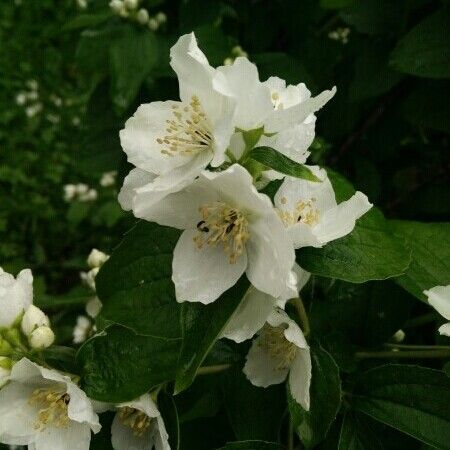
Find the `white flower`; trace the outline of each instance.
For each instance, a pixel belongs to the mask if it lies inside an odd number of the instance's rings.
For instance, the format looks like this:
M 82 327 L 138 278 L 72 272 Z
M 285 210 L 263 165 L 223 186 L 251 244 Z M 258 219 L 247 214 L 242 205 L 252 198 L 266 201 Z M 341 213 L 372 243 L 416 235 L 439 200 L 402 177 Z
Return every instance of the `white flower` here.
M 428 298 L 428 303 L 441 315 L 446 319 L 450 321 L 450 285 L 445 286 L 436 286 L 430 289 L 423 292 Z M 441 335 L 450 336 L 450 322 L 443 325 L 439 328 L 439 332 Z
M 26 85 L 31 91 L 35 91 L 38 90 L 39 86 L 39 84 L 37 80 L 31 79 L 29 80 L 27 80 Z
M 54 342 L 55 336 L 52 330 L 49 326 L 40 326 L 31 332 L 29 337 L 29 341 L 31 348 L 41 350 L 50 347 Z
M 99 249 L 93 248 L 95 249 L 92 249 L 87 259 L 87 263 L 91 269 L 95 268 L 100 267 L 109 259 L 109 255 L 105 254 L 105 253 L 98 250 Z
M 0 388 L 1 388 L 8 382 L 11 371 L 12 364 L 12 360 L 8 357 L 2 356 L 0 356 Z
M 24 334 L 29 337 L 34 330 L 39 327 L 44 326 L 50 326 L 50 321 L 48 317 L 44 312 L 34 305 L 30 305 L 26 310 L 21 323 L 21 328 Z
M 19 92 L 16 96 L 15 100 L 17 105 L 22 106 L 27 102 L 27 94 L 23 92 Z
M 124 4 L 127 9 L 131 10 L 135 10 L 138 6 L 139 4 L 139 0 L 124 0 Z
M 87 191 L 87 192 L 80 195 L 79 196 L 79 201 L 83 202 L 94 201 L 98 198 L 98 194 L 96 190 L 92 188 Z
M 295 264 L 290 285 L 288 285 L 285 293 L 277 299 L 262 292 L 251 286 L 235 311 L 221 336 L 227 338 L 239 343 L 251 338 L 263 327 L 276 306 L 284 308 L 287 300 L 298 296 L 298 292 L 305 286 L 310 277 L 310 273 L 305 271 Z
M 102 307 L 102 303 L 99 298 L 95 296 L 88 301 L 85 308 L 88 315 L 92 318 L 96 318 L 98 314 L 99 314 Z
M 149 207 L 144 203 L 135 203 L 135 211 L 138 217 L 184 230 L 174 250 L 173 269 L 173 280 L 175 284 L 177 300 L 199 302 L 206 304 L 213 302 L 224 292 L 235 284 L 244 272 L 252 284 L 261 291 L 277 297 L 285 291 L 295 259 L 294 251 L 286 230 L 267 196 L 257 192 L 252 183 L 252 177 L 242 166 L 234 165 L 221 173 L 204 171 L 196 181 L 181 192 L 168 195 L 162 203 Z
M 142 25 L 144 25 L 148 23 L 149 19 L 149 14 L 147 10 L 143 8 L 140 8 L 136 15 L 136 20 Z
M 21 271 L 15 279 L 11 274 L 7 273 L 0 267 L 0 327 L 10 327 L 14 322 L 33 302 L 33 277 L 29 268 Z
M 35 104 L 28 106 L 25 110 L 27 117 L 32 118 L 42 111 L 43 107 L 44 106 L 40 103 L 35 103 Z
M 172 192 L 178 191 L 191 183 L 208 164 L 218 168 L 225 160 L 225 153 L 234 130 L 232 121 L 236 102 L 227 94 L 223 78 L 209 64 L 205 56 L 198 47 L 194 33 L 181 37 L 171 50 L 171 65 L 178 77 L 181 101 L 154 102 L 140 106 L 132 118 L 127 121 L 124 129 L 120 131 L 121 144 L 128 157 L 128 161 L 136 166 L 125 180 L 119 199 L 122 206 L 125 210 L 133 209 L 136 215 L 134 202 L 139 201 L 150 205 L 159 201 Z
M 8 384 L 0 390 L 0 442 L 13 445 L 28 445 L 34 450 L 59 450 L 63 449 L 80 450 L 88 450 L 91 438 L 91 430 L 96 434 L 101 428 L 97 416 L 94 412 L 90 401 L 82 390 L 77 387 L 68 376 L 63 375 L 54 370 L 44 368 L 24 358 L 13 366 Z
M 309 410 L 310 400 L 309 391 L 311 379 L 311 360 L 309 348 L 302 332 L 298 325 L 281 309 L 275 309 L 269 317 L 266 323 L 253 343 L 246 359 L 246 363 L 243 370 L 250 382 L 256 386 L 263 387 L 281 383 L 289 376 L 289 384 L 292 396 L 305 410 Z
M 80 275 L 81 280 L 92 290 L 95 292 L 96 288 L 95 283 L 95 278 L 99 271 L 99 267 L 95 267 L 90 270 L 91 271 L 85 272 L 81 272 Z
M 159 11 L 155 16 L 155 20 L 160 24 L 163 24 L 167 22 L 167 15 L 163 12 Z
M 124 3 L 122 0 L 111 0 L 109 3 L 110 8 L 116 13 L 118 14 L 125 8 Z
M 64 199 L 65 201 L 69 201 L 73 200 L 77 193 L 77 189 L 75 185 L 71 184 L 68 184 L 64 186 Z
M 78 344 L 83 343 L 89 336 L 92 329 L 92 323 L 87 317 L 83 316 L 78 316 L 76 325 L 73 331 L 73 343 Z
M 356 220 L 366 213 L 372 206 L 365 195 L 358 191 L 348 200 L 337 204 L 333 188 L 324 170 L 316 166 L 310 166 L 311 172 L 323 181 L 314 182 L 287 176 L 274 198 L 275 205 L 292 238 L 295 248 L 307 246 L 320 247 L 333 240 L 343 237 L 353 230 Z
M 170 450 L 168 439 L 168 435 L 161 415 L 149 394 L 146 394 L 133 401 L 117 405 L 117 413 L 114 419 L 111 428 L 113 450 Z
M 159 24 L 157 20 L 155 18 L 151 17 L 148 22 L 148 27 L 151 31 L 155 31 L 159 28 Z

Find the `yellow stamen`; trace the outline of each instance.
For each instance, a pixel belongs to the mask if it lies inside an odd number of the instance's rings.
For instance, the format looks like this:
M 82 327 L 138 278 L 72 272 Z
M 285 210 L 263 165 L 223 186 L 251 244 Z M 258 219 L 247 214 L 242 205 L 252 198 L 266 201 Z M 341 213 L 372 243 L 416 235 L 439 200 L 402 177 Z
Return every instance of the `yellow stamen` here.
M 259 344 L 264 351 L 268 353 L 270 357 L 278 361 L 276 368 L 278 370 L 284 370 L 290 367 L 297 353 L 297 346 L 285 338 L 284 332 L 287 327 L 281 325 L 276 327 L 266 324 L 263 328 L 260 337 Z
M 140 437 L 146 432 L 149 427 L 151 423 L 152 419 L 143 412 L 137 409 L 127 406 L 119 408 L 118 413 L 119 418 L 122 423 L 126 426 L 132 429 L 134 435 Z
M 301 223 L 305 224 L 309 226 L 314 226 L 319 222 L 320 214 L 314 203 L 317 199 L 313 198 L 306 201 L 301 200 L 296 203 L 293 210 L 289 211 L 278 209 L 278 213 L 283 222 L 285 226 L 289 226 L 293 225 L 297 223 Z M 281 200 L 281 204 L 287 204 L 287 200 L 284 196 Z
M 68 414 L 68 405 L 70 401 L 70 396 L 65 391 L 58 387 L 52 387 L 48 388 L 35 389 L 29 399 L 29 404 L 38 407 L 38 417 L 34 424 L 35 429 L 43 430 L 49 426 L 53 426 L 59 428 L 66 428 L 70 421 Z
M 243 212 L 222 202 L 213 202 L 203 206 L 199 209 L 202 219 L 197 225 L 198 233 L 193 239 L 199 249 L 206 243 L 213 246 L 222 246 L 224 250 L 229 256 L 229 262 L 232 264 L 236 263 L 237 259 L 243 252 L 247 241 L 249 237 L 248 226 L 248 220 Z

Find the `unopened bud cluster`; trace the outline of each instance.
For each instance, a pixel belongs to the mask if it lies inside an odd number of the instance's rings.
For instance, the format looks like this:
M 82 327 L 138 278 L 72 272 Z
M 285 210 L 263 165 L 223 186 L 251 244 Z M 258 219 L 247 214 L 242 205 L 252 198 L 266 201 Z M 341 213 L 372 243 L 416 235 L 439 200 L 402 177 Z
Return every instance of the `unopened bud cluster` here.
M 26 116 L 29 118 L 33 118 L 42 111 L 43 105 L 40 100 L 39 91 L 39 85 L 37 81 L 33 79 L 26 81 L 26 90 L 19 92 L 16 96 L 15 100 L 17 105 L 24 107 Z
M 328 35 L 329 38 L 336 41 L 340 42 L 343 44 L 347 44 L 349 39 L 350 29 L 347 27 L 344 28 L 340 27 L 335 30 L 331 31 Z
M 113 12 L 123 18 L 139 23 L 140 25 L 147 26 L 150 30 L 155 31 L 162 25 L 167 22 L 167 17 L 165 13 L 159 12 L 153 16 L 149 14 L 148 10 L 144 8 L 140 8 L 140 0 L 111 0 L 109 4 L 110 7 Z
M 85 202 L 94 201 L 98 198 L 98 194 L 96 190 L 83 183 L 76 184 L 66 184 L 64 187 L 64 200 L 68 202 L 75 201 Z
M 225 64 L 223 65 L 232 65 L 234 61 L 237 57 L 248 57 L 248 53 L 242 49 L 241 45 L 237 45 L 232 48 L 231 52 L 231 56 L 226 58 L 223 63 Z

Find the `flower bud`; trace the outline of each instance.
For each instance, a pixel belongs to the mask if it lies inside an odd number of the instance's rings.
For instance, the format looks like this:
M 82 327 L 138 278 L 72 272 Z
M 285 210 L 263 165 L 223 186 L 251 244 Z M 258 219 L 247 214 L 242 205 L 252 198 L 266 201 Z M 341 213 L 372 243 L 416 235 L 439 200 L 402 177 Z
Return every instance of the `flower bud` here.
M 224 60 L 223 64 L 227 66 L 228 65 L 232 65 L 234 60 L 232 59 L 234 58 L 228 57 Z
M 400 329 L 392 336 L 392 340 L 396 343 L 401 343 L 405 338 L 405 332 L 401 329 Z
M 139 1 L 137 0 L 124 0 L 125 7 L 129 10 L 134 10 L 138 7 Z
M 55 335 L 49 326 L 44 325 L 37 328 L 30 334 L 29 339 L 30 346 L 34 349 L 39 349 L 41 350 L 50 347 L 53 343 L 55 339 Z
M 21 327 L 24 334 L 29 337 L 34 330 L 39 327 L 45 326 L 49 327 L 50 323 L 48 316 L 44 312 L 34 305 L 30 305 L 27 309 L 22 319 Z
M 167 22 L 167 15 L 163 12 L 158 12 L 154 17 L 158 24 L 163 24 Z
M 111 0 L 109 4 L 110 8 L 116 13 L 120 13 L 121 11 L 124 7 L 123 2 L 120 0 Z
M 141 8 L 137 13 L 136 18 L 139 24 L 144 25 L 148 23 L 149 18 L 149 14 L 147 10 L 143 8 Z
M 110 257 L 106 254 L 94 248 L 90 253 L 87 259 L 87 263 L 91 269 L 97 268 L 101 267 L 108 259 Z
M 99 299 L 98 297 L 92 297 L 87 303 L 85 308 L 88 315 L 92 318 L 96 318 L 100 312 L 102 308 L 102 303 Z
M 156 20 L 156 19 L 152 17 L 152 18 L 149 19 L 148 23 L 148 27 L 151 31 L 155 31 L 159 28 L 159 24 Z
M 0 355 L 1 357 L 8 356 L 11 354 L 13 349 L 12 348 L 10 344 L 7 340 L 0 336 Z

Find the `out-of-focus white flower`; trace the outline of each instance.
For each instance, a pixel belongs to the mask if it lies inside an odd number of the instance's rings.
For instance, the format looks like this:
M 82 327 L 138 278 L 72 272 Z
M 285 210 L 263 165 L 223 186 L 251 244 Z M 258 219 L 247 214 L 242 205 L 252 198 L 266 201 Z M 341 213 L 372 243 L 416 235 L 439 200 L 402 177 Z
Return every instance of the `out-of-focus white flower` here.
M 86 9 L 88 5 L 87 0 L 76 0 L 77 4 L 77 6 L 81 9 Z
M 350 29 L 347 27 L 344 28 L 340 27 L 335 30 L 331 31 L 328 35 L 329 38 L 333 40 L 341 42 L 343 44 L 347 44 L 349 39 Z
M 112 441 L 112 445 L 115 450 L 145 449 L 146 450 L 170 450 L 168 439 L 168 435 L 162 418 L 157 406 L 149 394 L 146 394 L 133 401 L 117 405 L 117 412 L 111 427 Z
M 120 11 L 124 8 L 124 4 L 122 0 L 111 0 L 109 3 L 110 8 L 116 13 L 120 13 Z
M 27 107 L 26 106 L 25 112 L 27 116 L 27 117 L 32 118 L 34 117 L 42 111 L 43 107 L 44 106 L 40 103 L 36 103 Z
M 30 90 L 34 91 L 38 90 L 39 86 L 39 84 L 37 80 L 31 79 L 29 80 L 27 80 L 26 85 Z
M 88 301 L 86 305 L 86 313 L 92 318 L 96 318 L 98 314 L 99 314 L 101 310 L 103 305 L 99 298 L 95 296 Z
M 76 325 L 73 332 L 73 344 L 80 344 L 84 342 L 89 336 L 92 329 L 92 322 L 85 316 L 78 316 Z
M 147 10 L 143 8 L 140 8 L 136 15 L 136 20 L 142 25 L 144 25 L 148 23 L 149 19 L 149 14 Z
M 139 4 L 139 0 L 124 0 L 124 4 L 126 8 L 130 10 L 136 10 Z
M 106 254 L 94 248 L 95 249 L 92 249 L 87 259 L 87 263 L 91 269 L 100 267 L 109 259 L 109 255 Z
M 11 371 L 12 365 L 12 361 L 9 357 L 1 356 L 0 357 L 0 388 L 2 388 L 8 381 Z
M 78 127 L 81 123 L 81 121 L 79 117 L 78 116 L 74 116 L 71 121 L 73 126 Z
M 167 21 L 167 15 L 163 12 L 158 12 L 154 17 L 157 22 L 161 25 L 161 24 L 165 24 Z
M 253 184 L 251 175 L 241 166 L 236 164 L 221 172 L 213 172 L 203 171 L 197 179 L 182 191 L 166 196 L 164 201 L 150 207 L 146 204 L 138 201 L 134 205 L 136 215 L 150 221 L 184 230 L 174 250 L 173 269 L 172 279 L 175 285 L 176 295 L 178 302 L 189 301 L 200 302 L 206 304 L 213 302 L 224 292 L 236 283 L 244 272 L 252 284 L 261 291 L 276 297 L 284 294 L 294 263 L 295 255 L 291 241 L 269 198 L 257 191 Z
M 29 343 L 31 348 L 41 350 L 50 347 L 54 342 L 55 336 L 52 330 L 49 326 L 39 326 L 30 333 L 29 338 Z
M 22 270 L 15 279 L 13 275 L 5 272 L 0 266 L 0 327 L 10 327 L 25 311 L 33 302 L 33 277 L 30 269 Z
M 242 49 L 243 48 L 239 45 L 237 45 L 233 47 L 231 51 L 231 54 L 236 57 L 248 57 L 248 53 Z
M 289 375 L 289 385 L 292 396 L 305 410 L 309 410 L 310 404 L 310 396 L 309 392 L 311 380 L 311 373 L 312 367 L 309 347 L 299 326 L 281 309 L 275 309 L 269 317 L 266 323 L 253 343 L 247 357 L 243 371 L 252 384 L 261 387 L 267 387 L 274 384 L 281 384 Z
M 70 201 L 74 199 L 77 193 L 77 188 L 75 185 L 71 184 L 68 184 L 64 186 L 64 200 L 66 201 Z
M 436 286 L 428 290 L 426 290 L 422 293 L 427 296 L 428 302 L 436 311 L 446 319 L 450 321 L 450 285 L 445 286 Z M 443 325 L 439 328 L 439 332 L 441 335 L 450 336 L 450 322 Z
M 108 187 L 114 185 L 116 180 L 117 172 L 118 171 L 110 171 L 102 174 L 102 176 L 100 180 L 100 185 L 103 187 Z
M 87 272 L 81 272 L 80 275 L 81 280 L 90 288 L 94 291 L 95 291 L 95 278 L 99 271 L 99 267 L 96 267 Z
M 49 98 L 53 103 L 55 106 L 60 107 L 62 106 L 62 99 L 58 96 L 54 94 L 51 94 Z
M 46 117 L 49 122 L 53 124 L 56 124 L 60 122 L 60 116 L 53 114 L 49 113 L 51 114 L 47 114 Z
M 13 366 L 8 382 L 0 391 L 0 441 L 6 444 L 21 445 L 27 445 L 34 450 L 60 450 L 64 448 L 82 450 L 89 450 L 92 430 L 96 434 L 101 428 L 98 418 L 93 409 L 91 402 L 83 391 L 76 386 L 68 376 L 63 375 L 56 371 L 44 368 L 24 358 Z
M 151 17 L 150 17 L 148 21 L 148 27 L 151 31 L 155 31 L 159 28 L 159 24 L 157 20 L 155 18 Z
M 274 198 L 274 203 L 293 241 L 295 248 L 309 246 L 320 247 L 333 240 L 343 237 L 352 231 L 358 218 L 365 214 L 372 206 L 366 195 L 358 191 L 348 200 L 337 204 L 333 188 L 325 170 L 315 166 L 308 167 L 315 176 L 322 180 L 321 182 L 314 182 L 298 178 L 286 177 Z
M 80 202 L 84 202 L 95 201 L 98 197 L 98 193 L 94 188 L 90 188 L 87 192 L 79 195 L 78 199 Z
M 396 343 L 400 343 L 404 341 L 405 337 L 406 336 L 404 331 L 401 329 L 400 329 L 396 331 L 392 337 L 392 340 Z
M 37 91 L 31 91 L 26 94 L 27 100 L 32 101 L 36 101 L 39 97 L 39 95 Z
M 26 101 L 27 101 L 27 97 L 26 93 L 22 92 L 19 92 L 16 96 L 15 100 L 17 105 L 21 106 L 25 105 Z
M 21 324 L 21 328 L 23 333 L 29 338 L 31 334 L 36 328 L 43 326 L 50 327 L 50 321 L 47 315 L 39 308 L 31 304 L 26 310 L 23 316 Z

